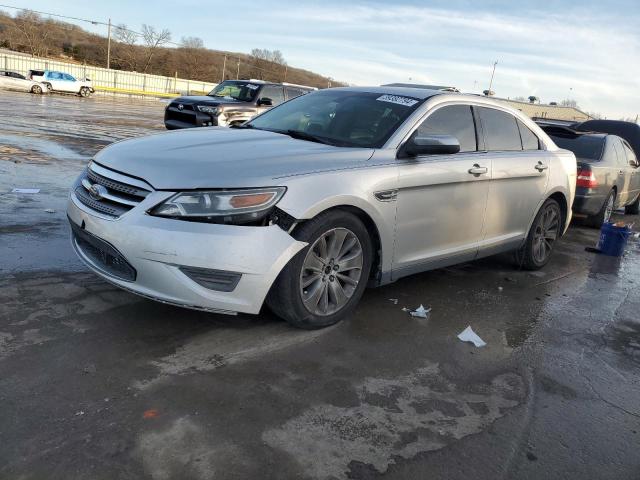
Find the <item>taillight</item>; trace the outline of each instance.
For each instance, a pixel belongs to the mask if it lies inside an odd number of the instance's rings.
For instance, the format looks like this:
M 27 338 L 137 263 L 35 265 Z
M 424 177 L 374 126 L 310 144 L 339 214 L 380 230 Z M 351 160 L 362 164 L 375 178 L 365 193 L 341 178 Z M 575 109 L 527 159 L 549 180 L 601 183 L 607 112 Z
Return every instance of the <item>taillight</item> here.
M 577 187 L 594 188 L 598 186 L 598 183 L 594 174 L 592 170 L 588 169 L 580 169 L 577 173 L 577 181 L 576 183 Z

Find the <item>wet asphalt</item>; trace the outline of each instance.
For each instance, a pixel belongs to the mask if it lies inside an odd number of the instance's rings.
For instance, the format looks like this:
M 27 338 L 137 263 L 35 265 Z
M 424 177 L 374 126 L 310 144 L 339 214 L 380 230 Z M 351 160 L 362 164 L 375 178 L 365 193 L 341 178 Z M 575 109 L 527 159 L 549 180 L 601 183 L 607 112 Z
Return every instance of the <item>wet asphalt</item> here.
M 64 208 L 69 185 L 93 154 L 115 140 L 162 131 L 163 103 L 155 101 L 0 93 L 0 427 L 0 479 L 470 479 L 640 479 L 640 243 L 634 239 L 621 260 L 584 252 L 596 243 L 598 232 L 575 223 L 560 243 L 551 262 L 540 273 L 515 270 L 507 257 L 496 257 L 410 277 L 385 287 L 368 291 L 351 319 L 331 328 L 310 332 L 291 329 L 267 311 L 258 316 L 228 317 L 180 309 L 140 298 L 101 281 L 78 262 L 70 246 Z M 470 325 L 488 345 L 481 349 L 460 341 L 455 336 Z M 423 305 L 433 308 L 429 319 L 415 319 L 401 309 Z M 40 194 L 11 194 L 15 188 L 40 188 Z

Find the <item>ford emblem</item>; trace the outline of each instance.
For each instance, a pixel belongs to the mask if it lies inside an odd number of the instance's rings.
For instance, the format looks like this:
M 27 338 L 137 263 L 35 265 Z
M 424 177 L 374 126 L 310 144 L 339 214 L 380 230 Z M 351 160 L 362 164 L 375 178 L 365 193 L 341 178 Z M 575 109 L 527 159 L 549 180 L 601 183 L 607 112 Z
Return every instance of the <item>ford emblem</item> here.
M 94 200 L 99 200 L 103 198 L 108 193 L 107 189 L 103 185 L 97 184 L 93 184 L 89 187 L 88 191 L 92 198 L 96 199 Z
M 184 109 L 184 105 L 182 104 L 178 104 L 178 108 L 179 110 L 183 110 Z

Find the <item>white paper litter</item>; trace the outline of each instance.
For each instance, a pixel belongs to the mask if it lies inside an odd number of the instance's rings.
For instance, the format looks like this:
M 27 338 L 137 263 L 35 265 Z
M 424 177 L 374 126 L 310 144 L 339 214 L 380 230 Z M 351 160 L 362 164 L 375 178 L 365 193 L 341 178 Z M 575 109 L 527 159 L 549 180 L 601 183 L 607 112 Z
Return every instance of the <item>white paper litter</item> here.
M 43 210 L 47 213 L 55 213 L 55 210 L 54 209 L 46 208 L 48 209 Z
M 395 305 L 399 304 L 398 303 L 398 299 L 393 298 L 389 298 L 391 299 L 387 299 Z
M 426 310 L 422 304 L 414 311 L 410 311 L 411 316 L 414 317 L 423 318 L 427 318 L 428 314 L 430 313 L 431 309 L 429 306 Z
M 32 194 L 36 194 L 40 192 L 40 189 L 32 188 L 14 188 L 11 193 L 15 193 Z
M 469 326 L 459 334 L 458 337 L 461 341 L 465 342 L 469 342 L 473 343 L 477 347 L 482 347 L 487 344 L 473 331 L 473 329 Z

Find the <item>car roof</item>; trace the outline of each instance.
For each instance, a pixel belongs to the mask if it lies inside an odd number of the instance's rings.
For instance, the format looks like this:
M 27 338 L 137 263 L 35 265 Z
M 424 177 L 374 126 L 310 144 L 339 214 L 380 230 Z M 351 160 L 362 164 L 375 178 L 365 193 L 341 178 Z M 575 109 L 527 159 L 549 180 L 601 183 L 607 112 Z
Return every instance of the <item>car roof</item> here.
M 374 93 L 394 95 L 411 97 L 423 100 L 432 97 L 432 96 L 451 92 L 444 92 L 437 90 L 433 90 L 422 88 L 402 87 L 380 86 L 374 86 L 370 87 L 338 87 L 329 89 L 329 90 L 350 91 L 354 91 L 366 93 Z

